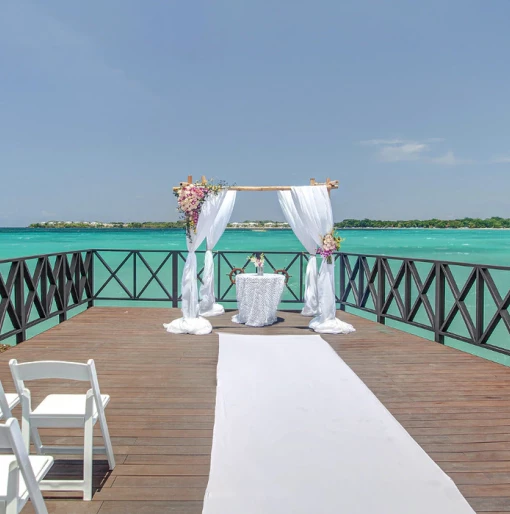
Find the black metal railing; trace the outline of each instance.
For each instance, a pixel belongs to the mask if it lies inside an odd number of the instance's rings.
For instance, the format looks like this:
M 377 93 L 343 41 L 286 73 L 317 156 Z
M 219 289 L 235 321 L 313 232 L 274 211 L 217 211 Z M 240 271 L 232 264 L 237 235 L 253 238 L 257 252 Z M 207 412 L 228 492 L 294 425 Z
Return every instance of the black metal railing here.
M 94 301 L 93 268 L 93 251 L 61 253 L 34 256 L 17 259 L 0 261 L 0 342 L 14 336 L 17 344 L 27 339 L 27 330 L 45 321 L 58 317 L 59 322 L 65 321 L 70 310 L 82 305 L 92 306 Z
M 345 253 L 335 255 L 337 303 L 340 310 L 352 309 L 371 314 L 380 324 L 390 320 L 427 331 L 439 344 L 450 338 L 510 356 L 510 267 L 470 264 L 456 262 Z M 118 250 L 104 249 L 36 256 L 0 262 L 0 341 L 15 336 L 16 342 L 25 340 L 28 329 L 57 316 L 59 321 L 64 321 L 69 311 L 79 306 L 92 306 L 96 302 L 161 302 L 165 305 L 178 307 L 180 303 L 180 280 L 186 257 L 186 251 L 146 250 Z M 266 252 L 266 272 L 284 271 L 289 277 L 281 304 L 297 307 L 303 303 L 305 271 L 309 256 L 302 252 Z M 233 268 L 249 268 L 249 252 L 233 251 L 214 252 L 217 299 L 223 303 L 235 303 L 235 288 L 229 276 Z M 202 277 L 204 252 L 197 252 L 199 281 Z
M 180 282 L 183 268 L 187 255 L 187 251 L 135 250 L 94 250 L 96 287 L 94 299 L 104 301 L 117 301 L 124 300 L 170 302 L 173 307 L 178 307 L 181 301 L 180 290 Z M 304 276 L 308 255 L 298 252 L 265 252 L 266 270 L 270 272 L 284 271 L 289 277 L 281 303 L 299 304 L 303 302 Z M 230 278 L 231 271 L 236 268 L 247 268 L 251 265 L 247 256 L 250 252 L 232 251 L 214 252 L 216 291 L 218 301 L 232 303 L 236 301 L 234 285 Z M 203 262 L 205 252 L 197 252 L 198 268 L 198 278 L 200 282 L 204 271 Z
M 392 320 L 433 332 L 435 341 L 443 344 L 446 337 L 505 354 L 510 355 L 510 316 L 508 310 L 510 303 L 510 267 L 494 266 L 419 259 L 340 253 L 336 257 L 340 274 L 339 293 L 337 299 L 340 309 L 344 310 L 347 306 L 374 314 L 378 322 L 383 323 L 387 320 Z

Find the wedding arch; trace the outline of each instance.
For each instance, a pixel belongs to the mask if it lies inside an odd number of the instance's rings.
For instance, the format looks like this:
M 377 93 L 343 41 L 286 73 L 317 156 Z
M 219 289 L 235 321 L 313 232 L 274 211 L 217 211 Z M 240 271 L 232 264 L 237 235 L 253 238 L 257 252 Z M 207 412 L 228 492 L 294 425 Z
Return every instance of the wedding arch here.
M 186 219 L 188 253 L 183 272 L 181 285 L 182 301 L 182 317 L 164 325 L 169 333 L 204 335 L 212 332 L 212 327 L 207 318 L 224 313 L 224 308 L 216 302 L 214 290 L 214 265 L 212 251 L 226 228 L 231 216 L 238 191 L 275 191 L 286 220 L 296 236 L 309 254 L 305 282 L 304 304 L 301 314 L 312 318 L 308 327 L 319 333 L 348 333 L 355 330 L 352 326 L 336 318 L 336 307 L 334 265 L 330 256 L 332 249 L 325 241 L 332 241 L 325 236 L 333 234 L 334 228 L 330 194 L 333 189 L 338 189 L 338 181 L 327 178 L 323 184 L 312 178 L 308 186 L 209 186 L 204 176 L 200 182 L 194 183 L 191 175 L 186 182 L 182 182 L 173 189 L 179 197 L 179 204 L 182 210 L 191 213 Z M 206 248 L 203 278 L 199 296 L 198 290 L 196 249 L 206 240 Z M 316 255 L 318 251 L 324 254 L 321 266 L 318 272 Z M 207 186 L 213 194 L 205 195 Z

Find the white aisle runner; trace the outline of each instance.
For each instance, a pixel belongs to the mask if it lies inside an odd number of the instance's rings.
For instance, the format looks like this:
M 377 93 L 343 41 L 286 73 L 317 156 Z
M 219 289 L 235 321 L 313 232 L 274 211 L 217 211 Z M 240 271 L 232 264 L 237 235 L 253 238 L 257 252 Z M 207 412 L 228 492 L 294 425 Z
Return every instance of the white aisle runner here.
M 220 334 L 215 420 L 210 477 L 204 501 L 204 514 L 465 514 L 474 512 L 451 480 L 428 456 L 353 372 L 320 336 L 245 336 L 233 334 Z

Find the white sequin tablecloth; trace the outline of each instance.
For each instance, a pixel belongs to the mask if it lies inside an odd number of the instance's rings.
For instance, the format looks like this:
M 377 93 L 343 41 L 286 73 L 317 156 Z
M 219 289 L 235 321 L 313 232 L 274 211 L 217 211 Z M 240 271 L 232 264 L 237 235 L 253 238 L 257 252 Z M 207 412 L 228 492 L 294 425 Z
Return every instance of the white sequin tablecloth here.
M 278 274 L 266 274 L 262 275 L 252 274 L 239 274 L 236 278 L 236 290 L 239 313 L 232 318 L 233 323 L 241 323 L 256 327 L 270 325 L 277 321 L 276 313 L 283 291 L 285 284 L 285 276 Z

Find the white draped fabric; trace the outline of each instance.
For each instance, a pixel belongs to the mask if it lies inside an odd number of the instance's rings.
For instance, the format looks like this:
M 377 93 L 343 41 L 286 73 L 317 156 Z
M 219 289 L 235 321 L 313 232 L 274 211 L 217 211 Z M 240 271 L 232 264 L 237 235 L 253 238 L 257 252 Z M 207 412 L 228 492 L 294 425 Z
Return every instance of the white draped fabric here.
M 317 284 L 318 277 L 317 268 L 316 250 L 318 243 L 309 230 L 306 221 L 300 216 L 293 199 L 291 191 L 278 191 L 278 199 L 285 218 L 296 236 L 310 255 L 306 270 L 304 300 L 304 305 L 301 313 L 305 316 L 316 316 L 319 312 L 319 306 Z
M 214 432 L 209 480 L 204 500 L 203 514 L 475 514 L 454 483 L 426 453 L 359 378 L 320 336 L 250 336 L 220 333 Z
M 291 195 L 297 215 L 305 226 L 309 235 L 315 242 L 317 246 L 321 246 L 322 242 L 321 238 L 333 230 L 333 216 L 330 198 L 326 186 L 302 186 L 291 188 Z M 318 278 L 318 284 L 319 314 L 308 323 L 310 328 L 319 333 L 340 333 L 347 334 L 356 330 L 350 325 L 336 318 L 335 284 L 334 275 L 334 264 L 329 264 L 323 259 Z
M 285 279 L 283 275 L 277 274 L 268 274 L 260 275 L 243 273 L 236 276 L 236 293 L 239 312 L 231 318 L 234 323 L 243 323 L 250 326 L 264 326 L 271 325 L 277 322 L 277 310 L 285 285 Z
M 220 206 L 217 214 L 207 235 L 207 242 L 202 283 L 200 290 L 200 297 L 199 312 L 201 316 L 208 317 L 218 316 L 224 313 L 224 309 L 222 305 L 215 303 L 214 282 L 214 264 L 212 251 L 223 233 L 230 219 L 234 206 L 237 192 L 228 190 L 222 197 Z
M 199 335 L 204 335 L 212 332 L 212 326 L 208 320 L 199 316 L 199 308 L 197 278 L 197 261 L 195 252 L 210 232 L 213 223 L 219 211 L 227 191 L 222 191 L 219 193 L 209 195 L 203 204 L 196 229 L 196 233 L 192 233 L 191 238 L 191 242 L 187 237 L 187 244 L 188 254 L 183 272 L 181 285 L 182 305 L 182 309 L 183 317 L 163 325 L 169 333 L 185 333 Z

